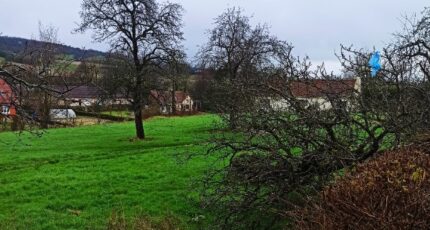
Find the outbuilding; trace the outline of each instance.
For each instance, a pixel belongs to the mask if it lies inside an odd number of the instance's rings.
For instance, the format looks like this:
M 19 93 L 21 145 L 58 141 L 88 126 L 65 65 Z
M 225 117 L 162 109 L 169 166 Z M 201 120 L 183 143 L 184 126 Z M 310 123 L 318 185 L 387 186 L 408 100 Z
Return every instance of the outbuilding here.
M 51 109 L 50 112 L 50 116 L 52 120 L 73 120 L 77 118 L 77 116 L 74 110 L 70 109 Z

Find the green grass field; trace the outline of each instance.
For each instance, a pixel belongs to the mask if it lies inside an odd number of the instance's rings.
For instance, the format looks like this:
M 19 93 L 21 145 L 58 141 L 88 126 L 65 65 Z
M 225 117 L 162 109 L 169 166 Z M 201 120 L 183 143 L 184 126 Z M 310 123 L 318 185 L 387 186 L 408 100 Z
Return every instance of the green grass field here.
M 194 158 L 183 165 L 178 159 L 188 152 L 205 152 L 207 138 L 211 135 L 209 131 L 217 117 L 212 115 L 175 118 L 154 118 L 146 122 L 147 141 L 134 141 L 134 123 L 125 123 L 50 130 L 41 137 L 28 134 L 18 136 L 12 133 L 0 133 L 0 229 L 8 228 L 27 229 L 105 229 L 109 218 L 114 210 L 123 211 L 130 217 L 141 214 L 146 214 L 157 219 L 170 214 L 178 217 L 185 225 L 191 218 L 195 210 L 188 199 L 191 194 L 191 182 L 201 176 L 211 161 L 205 158 Z
M 129 111 L 103 111 L 105 112 L 101 112 L 101 114 L 110 115 L 110 116 L 123 117 L 127 117 L 125 118 L 129 117 L 133 118 L 133 113 Z

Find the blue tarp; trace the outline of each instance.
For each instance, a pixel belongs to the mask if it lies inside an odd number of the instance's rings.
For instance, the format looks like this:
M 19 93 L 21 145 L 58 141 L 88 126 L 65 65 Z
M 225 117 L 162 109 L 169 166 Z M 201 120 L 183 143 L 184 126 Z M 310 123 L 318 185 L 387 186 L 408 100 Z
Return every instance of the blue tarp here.
M 371 68 L 371 76 L 374 77 L 375 77 L 381 68 L 380 58 L 380 54 L 379 52 L 375 52 L 370 59 L 369 64 L 369 65 Z

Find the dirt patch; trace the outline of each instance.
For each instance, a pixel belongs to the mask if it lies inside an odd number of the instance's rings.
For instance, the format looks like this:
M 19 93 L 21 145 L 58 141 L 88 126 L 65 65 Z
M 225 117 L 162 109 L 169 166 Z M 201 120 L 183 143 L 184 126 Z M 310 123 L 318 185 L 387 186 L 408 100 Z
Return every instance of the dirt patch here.
M 112 121 L 97 118 L 91 117 L 81 116 L 74 120 L 76 126 L 84 126 L 100 124 L 112 123 Z

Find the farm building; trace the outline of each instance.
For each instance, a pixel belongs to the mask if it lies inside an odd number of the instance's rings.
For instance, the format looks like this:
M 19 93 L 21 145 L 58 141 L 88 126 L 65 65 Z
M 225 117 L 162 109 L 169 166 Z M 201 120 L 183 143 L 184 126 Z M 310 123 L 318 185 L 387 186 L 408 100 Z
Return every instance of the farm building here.
M 330 80 L 320 79 L 316 79 L 297 81 L 292 81 L 289 85 L 292 96 L 299 100 L 304 102 L 308 105 L 313 105 L 318 106 L 322 110 L 328 110 L 332 108 L 332 105 L 329 98 L 337 97 L 341 97 L 347 104 L 351 97 L 361 93 L 361 78 L 355 78 L 353 79 L 338 79 Z M 288 109 L 289 105 L 288 101 L 284 99 L 276 99 L 270 98 L 270 106 L 275 109 L 281 110 L 284 109 Z
M 10 116 L 15 116 L 17 113 L 16 108 L 14 104 L 15 98 L 15 96 L 13 92 L 12 87 L 8 84 L 2 79 L 0 79 L 0 115 L 3 116 L 9 117 Z
M 172 102 L 174 97 L 175 102 L 176 112 L 194 112 L 199 111 L 200 107 L 199 103 L 194 101 L 189 94 L 183 91 L 175 91 L 173 96 L 171 91 L 163 91 L 151 90 L 151 98 L 159 107 L 160 113 L 164 114 L 168 114 L 172 113 Z
M 128 105 L 129 103 L 127 99 L 119 95 L 115 95 L 115 99 L 108 99 L 102 89 L 98 87 L 91 85 L 81 85 L 83 86 L 54 87 L 61 92 L 65 92 L 62 97 L 63 99 L 61 104 L 69 106 L 74 108 L 79 107 L 84 108 L 93 106 L 98 105 Z
M 51 109 L 50 112 L 50 116 L 52 120 L 68 120 L 72 121 L 77 118 L 75 111 L 74 111 L 71 109 Z

